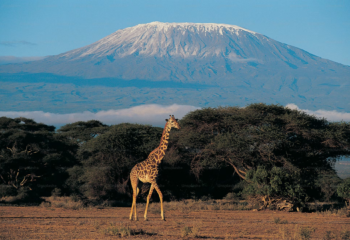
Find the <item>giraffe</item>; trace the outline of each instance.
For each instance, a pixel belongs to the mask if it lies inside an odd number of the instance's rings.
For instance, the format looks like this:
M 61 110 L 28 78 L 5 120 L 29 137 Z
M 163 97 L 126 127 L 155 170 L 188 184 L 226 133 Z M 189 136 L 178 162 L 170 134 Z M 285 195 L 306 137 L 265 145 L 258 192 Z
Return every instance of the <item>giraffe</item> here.
M 132 169 L 130 174 L 130 178 L 133 191 L 133 199 L 130 216 L 130 221 L 132 218 L 134 209 L 134 214 L 135 220 L 137 220 L 136 205 L 136 198 L 139 192 L 139 188 L 137 186 L 139 180 L 145 183 L 151 183 L 150 191 L 147 197 L 147 202 L 144 215 L 144 219 L 147 220 L 147 212 L 149 201 L 154 189 L 156 190 L 159 196 L 161 205 L 161 216 L 162 220 L 165 220 L 163 210 L 163 196 L 158 186 L 156 181 L 158 174 L 158 166 L 163 158 L 165 154 L 165 150 L 167 149 L 168 145 L 169 134 L 172 127 L 179 129 L 178 119 L 174 119 L 174 115 L 170 115 L 170 119 L 166 119 L 166 122 L 161 139 L 160 145 L 150 153 L 146 160 L 135 165 Z

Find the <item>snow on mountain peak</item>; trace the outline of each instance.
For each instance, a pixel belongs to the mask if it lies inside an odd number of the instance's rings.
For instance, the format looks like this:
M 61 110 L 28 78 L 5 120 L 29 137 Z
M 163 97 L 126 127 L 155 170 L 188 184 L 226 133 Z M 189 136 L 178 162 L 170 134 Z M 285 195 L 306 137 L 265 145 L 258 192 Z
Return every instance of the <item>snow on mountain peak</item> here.
M 185 58 L 193 56 L 199 57 L 216 56 L 222 55 L 226 48 L 227 42 L 233 39 L 238 41 L 241 35 L 263 36 L 252 31 L 233 25 L 225 24 L 203 23 L 174 23 L 152 22 L 145 24 L 141 24 L 131 27 L 119 30 L 96 42 L 85 47 L 81 48 L 62 54 L 61 56 L 72 59 L 78 59 L 89 55 L 95 58 L 99 58 L 104 56 L 125 57 L 129 55 L 146 56 L 158 56 L 156 57 L 172 56 Z M 228 53 L 231 57 L 233 53 Z
M 224 24 L 208 23 L 187 23 L 189 22 L 181 23 L 165 23 L 156 21 L 146 24 L 140 24 L 131 28 L 155 28 L 159 30 L 160 31 L 167 31 L 170 29 L 177 28 L 185 30 L 194 31 L 202 31 L 211 32 L 219 30 L 221 35 L 223 34 L 222 30 L 225 29 L 232 32 L 233 33 L 239 34 L 238 31 L 241 30 L 255 34 L 255 32 L 245 29 L 235 25 Z

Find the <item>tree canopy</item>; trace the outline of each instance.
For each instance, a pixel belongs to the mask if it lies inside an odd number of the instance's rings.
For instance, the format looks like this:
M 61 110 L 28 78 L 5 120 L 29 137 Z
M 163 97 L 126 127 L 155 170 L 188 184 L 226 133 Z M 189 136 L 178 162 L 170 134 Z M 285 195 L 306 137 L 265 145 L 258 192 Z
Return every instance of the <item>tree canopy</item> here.
M 178 122 L 182 129 L 171 131 L 168 149 L 160 167 L 159 180 L 165 199 L 172 199 L 210 197 L 221 198 L 232 191 L 238 196 L 259 200 L 263 208 L 289 209 L 301 209 L 308 200 L 319 199 L 329 200 L 336 195 L 348 200 L 347 185 L 335 174 L 334 163 L 338 158 L 350 155 L 350 124 L 345 122 L 332 122 L 309 115 L 301 111 L 289 109 L 279 105 L 251 104 L 244 108 L 230 107 L 206 108 L 190 112 Z M 21 118 L 12 119 L 2 117 L 0 121 L 0 175 L 3 186 L 9 186 L 17 191 L 25 186 L 43 195 L 53 188 L 61 188 L 67 193 L 77 193 L 89 198 L 100 199 L 121 199 L 130 196 L 129 175 L 131 168 L 137 163 L 145 160 L 150 152 L 159 145 L 162 128 L 128 123 L 108 126 L 98 121 L 77 122 L 63 126 L 55 133 L 55 128 L 29 119 Z M 44 183 L 50 187 L 45 190 L 37 183 Z
M 301 195 L 305 195 L 303 202 L 310 198 L 315 198 L 319 192 L 316 182 L 321 173 L 334 174 L 332 166 L 338 157 L 349 154 L 350 140 L 350 125 L 346 123 L 330 123 L 324 119 L 320 119 L 297 110 L 293 110 L 277 105 L 252 104 L 244 108 L 232 107 L 208 108 L 194 111 L 186 115 L 180 122 L 182 129 L 177 134 L 174 146 L 180 155 L 179 159 L 187 159 L 193 173 L 198 179 L 202 178 L 201 173 L 207 168 L 223 168 L 229 165 L 238 176 L 249 184 L 263 184 L 254 176 L 258 176 L 262 171 L 266 172 L 269 179 L 276 177 L 276 174 L 286 179 L 293 177 L 295 179 L 300 178 L 301 184 L 288 180 L 293 188 L 302 186 Z M 264 185 L 268 184 L 270 190 L 264 193 L 259 190 L 262 186 L 256 188 L 255 194 L 267 196 L 271 195 L 281 195 L 290 200 L 294 199 L 294 193 L 286 191 L 270 192 L 274 188 L 272 183 L 265 180 Z M 247 179 L 248 171 L 250 174 Z
M 118 198 L 126 195 L 128 178 L 131 168 L 137 163 L 145 159 L 152 150 L 159 145 L 160 138 L 162 133 L 162 129 L 145 125 L 129 124 L 119 124 L 111 127 L 103 134 L 86 142 L 78 151 L 78 158 L 81 165 L 73 168 L 69 170 L 71 176 L 68 182 L 72 188 L 83 193 L 86 197 L 105 198 Z
M 12 119 L 3 117 L 0 120 L 0 176 L 2 183 L 2 195 L 9 191 L 15 193 L 23 188 L 28 188 L 33 190 L 41 195 L 46 195 L 50 194 L 51 190 L 56 187 L 62 187 L 65 183 L 67 175 L 66 169 L 75 165 L 76 163 L 75 153 L 77 149 L 77 145 L 71 143 L 64 137 L 54 133 L 54 127 L 39 123 L 29 119 L 21 118 Z
M 73 141 L 75 141 L 78 143 L 84 143 L 93 138 L 94 138 L 108 130 L 108 126 L 96 120 L 85 121 L 80 121 L 62 126 L 63 127 L 59 128 L 57 132 L 63 136 L 65 136 Z

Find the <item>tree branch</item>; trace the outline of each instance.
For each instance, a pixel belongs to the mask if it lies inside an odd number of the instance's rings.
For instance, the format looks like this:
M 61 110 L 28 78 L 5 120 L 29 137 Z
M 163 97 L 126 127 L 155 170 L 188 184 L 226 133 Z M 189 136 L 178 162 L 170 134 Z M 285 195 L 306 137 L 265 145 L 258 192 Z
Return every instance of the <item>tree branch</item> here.
M 1 174 L 0 175 L 0 176 L 4 183 L 6 184 L 6 182 Z
M 234 169 L 235 171 L 239 176 L 240 177 L 244 180 L 246 179 L 244 175 L 243 177 L 242 173 L 241 175 L 240 172 L 235 165 L 231 162 L 232 160 L 229 158 L 230 161 L 226 161 L 228 160 L 225 161 L 230 164 Z

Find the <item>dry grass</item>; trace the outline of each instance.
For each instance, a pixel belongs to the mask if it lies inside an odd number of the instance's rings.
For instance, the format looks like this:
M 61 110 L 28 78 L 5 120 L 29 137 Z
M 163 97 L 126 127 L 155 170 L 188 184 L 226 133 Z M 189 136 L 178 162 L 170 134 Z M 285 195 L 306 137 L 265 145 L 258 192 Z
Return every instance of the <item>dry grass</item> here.
M 81 200 L 74 200 L 70 197 L 58 197 L 52 196 L 50 197 L 45 198 L 45 202 L 43 202 L 39 205 L 42 207 L 49 208 L 62 208 L 74 210 L 80 210 L 86 208 Z
M 123 237 L 130 239 L 261 239 L 277 239 L 294 240 L 309 239 L 338 240 L 349 239 L 350 233 L 350 219 L 338 211 L 318 213 L 282 212 L 267 210 L 263 211 L 233 210 L 233 207 L 249 207 L 247 203 L 225 200 L 219 201 L 215 200 L 201 201 L 166 202 L 164 206 L 166 221 L 162 221 L 160 215 L 160 203 L 152 203 L 148 215 L 149 222 L 142 219 L 145 208 L 144 204 L 138 204 L 137 210 L 140 221 L 129 221 L 130 207 L 109 207 L 99 209 L 94 207 L 76 208 L 69 205 L 80 201 L 75 202 L 68 198 L 62 197 L 49 199 L 39 207 L 21 207 L 1 206 L 0 211 L 0 235 L 0 239 L 111 239 Z
M 315 229 L 310 227 L 305 227 L 297 225 L 295 225 L 294 227 L 290 228 L 283 226 L 282 225 L 279 229 L 280 239 L 287 240 L 307 240 L 311 239 L 313 232 L 315 232 Z
M 287 220 L 283 220 L 278 217 L 276 218 L 274 218 L 274 223 L 277 224 L 288 224 L 288 221 Z
M 323 240 L 350 240 L 350 230 L 343 229 L 340 231 L 327 231 L 322 239 Z
M 188 212 L 206 210 L 231 210 L 233 211 L 238 210 L 250 210 L 254 209 L 254 206 L 246 201 L 241 201 L 219 200 L 209 200 L 205 201 L 199 200 L 186 200 L 182 201 L 178 201 L 166 202 L 164 204 L 164 208 L 168 210 L 174 210 L 184 212 Z M 156 204 L 159 209 L 160 207 L 158 203 L 157 202 Z M 154 202 L 153 204 L 150 205 L 154 205 Z
M 117 236 L 124 237 L 128 236 L 135 235 L 136 231 L 136 230 L 129 228 L 131 227 L 125 226 L 110 226 L 110 227 L 103 229 L 101 232 L 106 235 L 113 236 Z
M 186 226 L 182 228 L 181 231 L 181 237 L 185 237 L 189 236 L 192 232 L 190 227 Z
M 191 237 L 196 238 L 200 237 L 200 226 L 199 224 L 195 224 L 195 225 L 191 227 L 187 226 L 182 227 L 181 230 L 181 237 Z
M 157 234 L 155 233 L 151 233 L 147 232 L 142 229 L 139 229 L 133 228 L 127 225 L 120 223 L 119 226 L 112 223 L 109 227 L 105 228 L 100 230 L 101 233 L 107 236 L 118 236 L 123 238 L 124 237 L 128 237 L 136 235 L 141 236 L 153 236 Z
M 317 214 L 323 216 L 333 216 L 346 217 L 350 217 L 350 212 L 349 208 L 344 207 L 340 209 L 334 209 L 322 211 L 318 211 Z

